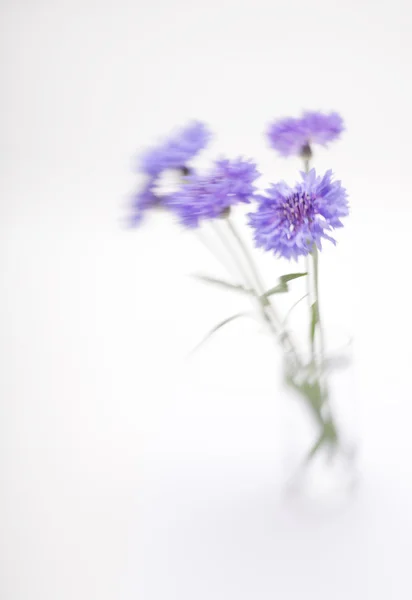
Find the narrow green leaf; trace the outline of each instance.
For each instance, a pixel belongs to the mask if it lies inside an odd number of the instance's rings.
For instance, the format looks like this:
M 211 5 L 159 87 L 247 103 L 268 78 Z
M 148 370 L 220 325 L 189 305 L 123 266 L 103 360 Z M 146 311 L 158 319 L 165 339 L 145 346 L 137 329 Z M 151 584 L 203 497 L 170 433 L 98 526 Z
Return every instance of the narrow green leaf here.
M 323 429 L 321 434 L 318 439 L 312 447 L 307 456 L 305 461 L 310 462 L 319 450 L 324 445 L 328 446 L 330 452 L 336 450 L 336 446 L 338 439 L 338 437 L 335 425 L 333 421 L 329 420 L 330 421 L 323 421 Z
M 301 393 L 309 400 L 313 408 L 317 414 L 319 414 L 323 403 L 323 398 L 322 391 L 320 385 L 318 381 L 314 381 L 313 383 L 306 382 L 301 385 L 300 388 Z
M 286 284 L 288 282 L 301 277 L 307 275 L 307 272 L 302 272 L 304 273 L 295 273 L 284 275 L 279 278 L 281 282 Z
M 265 292 L 262 296 L 263 299 L 270 297 L 272 295 L 280 293 L 284 293 L 288 291 L 288 286 L 285 284 L 278 284 L 278 285 Z
M 326 439 L 323 433 L 322 433 L 317 440 L 310 450 L 306 457 L 306 461 L 305 462 L 309 463 L 313 458 L 326 441 Z
M 286 377 L 286 383 L 294 389 L 308 404 L 309 408 L 313 411 L 314 415 L 319 422 L 323 423 L 321 411 L 325 398 L 320 385 L 320 382 L 316 380 L 314 381 L 305 380 L 302 382 L 297 382 L 293 375 L 288 374 Z
M 197 274 L 193 274 L 192 277 L 204 283 L 208 283 L 229 289 L 233 291 L 236 291 L 248 294 L 252 294 L 252 290 L 250 290 L 239 284 L 233 284 L 229 282 L 205 275 Z
M 266 298 L 272 295 L 280 293 L 285 293 L 289 290 L 288 286 L 288 282 L 308 274 L 305 272 L 303 273 L 296 273 L 288 274 L 284 275 L 279 278 L 279 283 L 275 287 L 270 289 L 263 294 L 262 298 Z
M 243 313 L 238 313 L 227 318 L 222 321 L 212 328 L 196 347 L 192 350 L 191 354 L 198 350 L 210 337 L 224 326 L 233 321 L 241 317 L 250 316 L 250 313 L 246 312 L 241 312 Z
M 316 300 L 311 306 L 311 317 L 310 334 L 310 338 L 312 346 L 314 345 L 316 327 L 319 321 L 318 304 Z
M 285 327 L 288 320 L 291 314 L 295 308 L 301 302 L 308 296 L 307 292 L 305 295 L 301 297 L 298 301 L 295 302 L 289 310 L 285 317 L 283 321 L 283 327 Z

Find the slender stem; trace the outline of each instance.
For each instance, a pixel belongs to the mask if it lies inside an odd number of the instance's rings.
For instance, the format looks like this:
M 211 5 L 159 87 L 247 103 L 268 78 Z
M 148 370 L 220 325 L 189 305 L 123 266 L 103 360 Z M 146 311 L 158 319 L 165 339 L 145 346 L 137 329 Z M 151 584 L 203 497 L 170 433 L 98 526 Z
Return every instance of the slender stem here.
M 256 271 L 254 264 L 245 247 L 241 238 L 236 229 L 229 219 L 229 217 L 226 217 L 226 221 L 229 226 L 229 229 L 242 251 L 243 255 L 247 258 L 247 262 L 255 280 L 252 279 L 228 241 L 227 239 L 222 233 L 217 225 L 215 227 L 219 234 L 222 241 L 230 253 L 238 267 L 246 282 L 255 293 L 255 297 L 258 303 L 259 309 L 265 322 L 273 334 L 278 338 L 278 330 L 273 321 L 267 313 L 261 298 L 264 288 Z M 279 320 L 276 317 L 277 325 Z
M 260 295 L 264 293 L 265 287 L 262 279 L 256 267 L 247 247 L 243 241 L 240 235 L 229 216 L 226 217 L 226 222 L 230 231 L 237 242 L 249 267 L 250 270 L 256 282 L 256 286 L 257 290 Z
M 314 296 L 312 282 L 312 268 L 311 253 L 305 257 L 307 277 L 306 275 L 306 286 L 308 302 L 309 316 L 309 330 L 310 350 L 313 364 L 315 361 L 315 338 L 312 334 L 312 313 L 313 309 L 312 307 L 315 301 Z
M 288 311 L 286 315 L 283 320 L 283 325 L 285 326 L 289 318 L 289 317 L 296 306 L 307 297 L 307 294 L 306 294 L 303 296 L 294 303 Z
M 278 331 L 264 309 L 260 298 L 261 294 L 255 287 L 256 287 L 254 282 L 250 276 L 225 236 L 224 236 L 217 223 L 213 223 L 215 231 L 224 246 L 232 258 L 240 274 L 243 278 L 245 282 L 254 292 L 263 318 L 266 323 L 273 334 L 278 338 Z
M 312 311 L 316 309 L 317 319 L 316 328 L 319 336 L 314 335 L 310 335 L 312 361 L 315 365 L 320 362 L 319 372 L 322 372 L 324 356 L 324 338 L 320 315 L 319 292 L 319 279 L 318 250 L 315 243 L 311 254 L 306 256 L 307 278 L 307 288 L 309 308 L 310 315 L 312 315 Z M 309 144 L 302 154 L 305 174 L 310 171 L 310 160 L 312 156 L 312 152 Z M 316 340 L 317 336 L 319 351 L 318 356 L 316 356 Z M 313 274 L 311 267 L 313 264 Z M 313 309 L 313 304 L 316 308 Z M 311 332 L 311 323 L 310 330 Z
M 312 457 L 317 451 L 325 440 L 336 442 L 337 438 L 337 432 L 329 404 L 328 399 L 328 391 L 327 382 L 324 375 L 324 356 L 325 348 L 323 328 L 321 319 L 319 295 L 319 259 L 317 247 L 315 243 L 312 252 L 306 258 L 307 274 L 307 288 L 309 303 L 309 311 L 312 321 L 313 315 L 313 311 L 316 310 L 316 320 L 315 331 L 312 333 L 312 324 L 310 327 L 310 341 L 311 357 L 313 365 L 317 367 L 319 387 L 322 399 L 322 405 L 326 404 L 328 414 L 323 416 L 321 412 L 317 415 L 321 420 L 322 424 L 322 432 L 317 442 L 310 453 L 308 458 Z M 305 173 L 309 173 L 312 153 L 309 143 L 302 153 L 303 164 Z M 316 351 L 316 345 L 318 349 L 318 354 Z
M 244 281 L 254 293 L 255 299 L 257 300 L 259 308 L 265 321 L 271 332 L 278 339 L 278 332 L 274 325 L 274 324 L 265 311 L 259 294 L 255 289 L 255 285 L 239 259 L 236 253 L 231 246 L 226 237 L 220 229 L 217 223 L 211 221 L 215 232 L 230 256 Z M 216 251 L 210 244 L 206 243 L 205 239 L 199 236 L 202 241 L 212 254 L 222 262 L 221 258 Z
M 264 294 L 265 288 L 263 281 L 248 250 L 234 224 L 228 215 L 226 218 L 226 222 L 230 231 L 238 245 L 246 261 L 256 283 L 253 287 L 255 288 L 261 305 L 264 307 L 261 297 Z M 266 308 L 269 309 L 273 318 L 279 327 L 281 321 L 272 306 L 266 300 Z
M 239 273 L 244 280 L 247 285 L 252 289 L 254 289 L 254 284 L 237 255 L 233 250 L 227 238 L 220 229 L 219 224 L 212 220 L 212 225 L 216 234 L 232 259 Z
M 229 275 L 233 276 L 233 268 L 234 267 L 230 268 L 227 263 L 221 255 L 221 254 L 211 242 L 207 238 L 207 237 L 201 229 L 197 227 L 196 233 L 198 238 L 205 247 L 210 253 L 225 269 Z
M 324 336 L 322 324 L 321 319 L 320 307 L 319 294 L 319 255 L 317 247 L 315 246 L 312 253 L 313 266 L 314 293 L 316 300 L 317 322 L 317 326 L 319 342 L 319 354 L 320 372 L 322 373 L 324 365 Z
M 259 302 L 262 315 L 271 328 L 280 340 L 282 344 L 287 344 L 289 350 L 293 355 L 297 365 L 301 365 L 299 357 L 289 333 L 283 329 L 282 322 L 268 298 L 263 299 L 263 295 L 265 288 L 263 281 L 251 255 L 248 250 L 230 217 L 227 215 L 225 219 L 229 229 L 237 243 L 243 255 L 256 282 L 257 298 Z M 272 324 L 275 320 L 276 327 Z
M 314 294 L 316 305 L 316 327 L 315 336 L 317 340 L 318 352 L 315 363 L 318 371 L 318 377 L 319 387 L 321 394 L 323 410 L 320 414 L 323 422 L 323 428 L 318 442 L 312 451 L 312 456 L 323 443 L 330 443 L 334 445 L 338 442 L 338 433 L 329 400 L 329 393 L 328 384 L 324 369 L 325 367 L 324 363 L 325 343 L 320 309 L 319 290 L 319 255 L 317 247 L 315 245 L 312 253 Z
M 314 295 L 312 287 L 312 279 L 311 258 L 310 254 L 305 257 L 307 277 L 306 278 L 306 284 L 308 303 L 309 313 L 310 317 L 312 313 L 312 306 L 314 302 Z M 310 348 L 313 364 L 315 361 L 315 341 L 314 336 L 311 335 L 311 317 L 309 320 L 309 330 Z M 308 173 L 310 169 L 310 158 L 312 154 L 310 147 L 308 152 L 302 154 L 304 169 L 305 173 Z

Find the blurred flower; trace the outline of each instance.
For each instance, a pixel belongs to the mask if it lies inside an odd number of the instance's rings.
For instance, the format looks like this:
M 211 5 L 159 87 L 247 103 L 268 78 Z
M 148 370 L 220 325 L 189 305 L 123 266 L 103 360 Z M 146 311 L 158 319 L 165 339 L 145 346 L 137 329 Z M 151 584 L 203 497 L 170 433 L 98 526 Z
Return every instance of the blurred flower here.
M 206 126 L 202 122 L 194 121 L 176 132 L 164 142 L 148 150 L 140 158 L 140 169 L 148 176 L 144 187 L 133 196 L 132 211 L 130 222 L 132 226 L 140 223 L 146 210 L 155 206 L 165 205 L 166 197 L 155 192 L 157 185 L 163 172 L 169 169 L 179 169 L 185 176 L 189 171 L 187 164 L 196 154 L 206 146 L 210 138 L 210 134 Z
M 338 138 L 344 129 L 343 120 L 337 112 L 326 114 L 318 112 L 305 112 L 301 118 L 286 118 L 276 121 L 269 126 L 267 133 L 271 146 L 283 156 L 296 155 L 301 155 L 306 152 L 310 152 L 311 144 L 315 143 L 324 145 Z
M 311 253 L 315 244 L 320 251 L 322 247 L 321 240 L 326 239 L 335 244 L 335 240 L 326 232 L 342 226 L 341 217 L 347 216 L 349 212 L 347 198 L 347 194 L 340 181 L 332 181 L 332 170 L 327 171 L 323 177 L 317 176 L 313 168 L 308 174 L 302 173 L 302 182 L 297 183 L 294 188 L 289 187 L 284 181 L 273 185 L 268 189 L 265 196 L 257 196 L 258 206 L 256 212 L 249 214 L 249 223 L 255 231 L 255 241 L 257 246 L 273 251 L 275 255 L 290 259 Z
M 339 138 L 344 129 L 344 125 L 342 117 L 338 113 L 334 112 L 327 114 L 313 111 L 315 112 L 304 112 L 302 120 L 309 136 L 307 141 L 309 144 L 313 142 L 321 145 L 325 145 L 334 140 Z
M 135 226 L 139 224 L 143 217 L 144 211 L 160 204 L 162 199 L 154 193 L 154 189 L 156 181 L 156 177 L 150 177 L 144 187 L 133 196 L 132 201 L 132 214 L 129 220 L 131 226 Z
M 192 159 L 196 154 L 206 146 L 210 138 L 210 134 L 206 126 L 202 122 L 194 121 L 183 128 L 177 131 L 168 139 L 161 144 L 148 150 L 142 155 L 140 165 L 142 171 L 153 176 L 158 175 L 163 171 L 167 169 L 177 169 L 185 167 L 188 161 Z
M 211 219 L 221 216 L 231 206 L 239 202 L 248 202 L 256 189 L 253 183 L 260 175 L 253 162 L 239 158 L 235 160 L 220 160 L 216 162 L 213 170 L 208 175 L 192 175 L 187 178 L 187 183 L 177 192 L 167 198 L 167 204 L 179 217 L 183 225 L 190 227 L 197 227 L 201 219 Z
M 294 154 L 299 154 L 307 142 L 307 131 L 303 124 L 301 119 L 290 118 L 287 118 L 276 121 L 270 125 L 267 133 L 271 146 L 281 154 L 281 155 L 286 156 Z

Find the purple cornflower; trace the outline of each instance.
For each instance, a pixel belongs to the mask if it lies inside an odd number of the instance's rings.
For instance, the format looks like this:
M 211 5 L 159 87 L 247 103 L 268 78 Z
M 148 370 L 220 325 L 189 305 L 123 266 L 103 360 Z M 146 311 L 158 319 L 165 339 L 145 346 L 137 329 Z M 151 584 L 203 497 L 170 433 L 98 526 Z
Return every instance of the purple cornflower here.
M 180 169 L 186 166 L 188 162 L 201 150 L 206 146 L 210 138 L 210 134 L 206 126 L 202 122 L 194 121 L 183 128 L 175 132 L 171 137 L 161 144 L 148 150 L 142 155 L 140 165 L 142 171 L 152 176 L 156 176 L 166 169 Z
M 154 190 L 156 182 L 156 178 L 150 176 L 144 187 L 133 196 L 132 201 L 132 215 L 129 221 L 131 226 L 138 225 L 142 220 L 144 211 L 149 208 L 153 208 L 161 203 L 160 197 L 155 194 Z
M 239 202 L 249 202 L 255 191 L 253 183 L 260 175 L 253 162 L 239 158 L 235 160 L 220 160 L 216 162 L 212 171 L 206 175 L 192 175 L 187 178 L 187 183 L 177 192 L 171 195 L 167 201 L 167 206 L 178 215 L 183 225 L 190 227 L 197 227 L 202 219 L 211 219 L 221 216 L 231 206 Z
M 340 218 L 347 216 L 349 211 L 346 190 L 342 188 L 340 181 L 332 181 L 332 171 L 328 170 L 323 177 L 317 175 L 313 168 L 309 173 L 301 173 L 303 181 L 296 184 L 294 188 L 289 187 L 284 181 L 274 184 L 266 191 L 267 196 L 258 196 L 258 206 L 256 212 L 249 214 L 249 224 L 253 227 L 256 245 L 270 251 L 279 256 L 289 259 L 309 255 L 315 247 L 322 250 L 322 238 L 331 241 L 334 245 L 336 241 L 326 232 L 343 226 Z
M 326 145 L 330 142 L 338 138 L 344 129 L 343 121 L 339 114 L 335 112 L 328 114 L 324 114 L 320 112 L 304 112 L 301 118 L 286 118 L 276 121 L 269 126 L 267 133 L 271 146 L 283 156 L 298 155 L 311 156 L 311 144 L 315 144 Z
M 140 224 L 144 211 L 155 206 L 165 205 L 165 198 L 155 193 L 157 184 L 163 172 L 169 169 L 178 169 L 185 175 L 188 171 L 187 163 L 201 150 L 206 146 L 210 138 L 210 134 L 206 126 L 202 122 L 194 121 L 176 132 L 168 139 L 159 145 L 148 150 L 140 158 L 140 170 L 148 176 L 146 182 L 141 190 L 133 196 L 131 225 Z

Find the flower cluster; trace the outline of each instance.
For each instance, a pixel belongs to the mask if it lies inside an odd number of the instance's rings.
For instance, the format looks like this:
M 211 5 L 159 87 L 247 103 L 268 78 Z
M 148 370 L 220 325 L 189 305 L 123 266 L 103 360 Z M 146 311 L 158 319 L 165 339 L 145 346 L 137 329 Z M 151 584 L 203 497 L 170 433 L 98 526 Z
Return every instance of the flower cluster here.
M 257 205 L 256 210 L 249 214 L 249 224 L 254 231 L 256 245 L 287 259 L 296 259 L 300 256 L 310 254 L 316 248 L 321 249 L 323 239 L 336 243 L 330 232 L 342 226 L 341 218 L 348 214 L 347 194 L 339 181 L 332 181 L 332 171 L 318 177 L 314 170 L 302 174 L 302 180 L 292 188 L 283 182 L 273 184 L 262 196 L 256 193 L 255 181 L 261 175 L 252 161 L 240 158 L 233 160 L 218 160 L 207 174 L 197 174 L 187 166 L 190 161 L 208 142 L 210 134 L 205 125 L 194 121 L 162 143 L 143 154 L 140 165 L 147 178 L 146 185 L 134 196 L 133 213 L 133 223 L 139 222 L 145 209 L 159 205 L 165 207 L 175 214 L 183 225 L 192 228 L 197 227 L 203 220 L 219 218 L 225 214 L 229 208 L 237 203 L 255 201 Z M 343 119 L 336 113 L 326 114 L 315 112 L 304 112 L 301 118 L 287 118 L 273 123 L 267 132 L 272 145 L 283 155 L 298 154 L 308 161 L 311 155 L 311 144 L 316 143 L 324 145 L 337 138 L 343 130 Z M 182 187 L 174 193 L 163 196 L 158 196 L 157 187 L 160 176 L 167 169 L 179 169 L 182 176 Z
M 344 128 L 342 119 L 338 113 L 325 114 L 318 112 L 304 112 L 301 118 L 286 118 L 276 121 L 269 126 L 267 134 L 271 146 L 283 156 L 300 155 L 311 152 L 311 146 L 313 143 L 322 145 L 326 145 L 339 137 Z
M 282 181 L 272 184 L 264 192 L 257 191 L 256 182 L 260 174 L 254 162 L 243 158 L 217 160 L 207 172 L 195 172 L 189 161 L 206 146 L 211 135 L 201 122 L 191 123 L 161 144 L 148 150 L 141 158 L 140 167 L 146 178 L 145 184 L 135 196 L 133 207 L 133 222 L 138 223 L 147 209 L 160 205 L 173 215 L 187 228 L 197 228 L 205 221 L 224 218 L 227 226 L 217 229 L 218 241 L 239 272 L 240 281 L 233 283 L 207 276 L 197 276 L 202 281 L 248 293 L 268 330 L 276 339 L 285 354 L 285 382 L 306 401 L 311 413 L 315 417 L 316 429 L 313 440 L 302 463 L 306 465 L 321 448 L 326 447 L 329 459 L 337 448 L 341 437 L 329 406 L 329 390 L 325 365 L 329 365 L 324 339 L 322 321 L 319 306 L 319 268 L 318 253 L 325 239 L 335 245 L 334 230 L 343 226 L 342 220 L 349 212 L 347 194 L 340 181 L 334 180 L 331 169 L 319 176 L 310 165 L 313 144 L 325 145 L 338 138 L 343 130 L 343 121 L 337 113 L 304 112 L 300 118 L 288 118 L 273 122 L 267 132 L 271 145 L 284 156 L 297 155 L 303 160 L 304 168 L 300 179 L 293 187 Z M 289 273 L 281 276 L 277 285 L 267 290 L 248 249 L 231 218 L 232 207 L 240 203 L 253 203 L 247 218 L 248 224 L 253 233 L 255 245 L 281 258 L 296 260 L 307 255 L 305 272 Z M 302 349 L 285 324 L 295 303 L 283 319 L 271 304 L 273 294 L 288 292 L 289 281 L 305 276 L 309 300 L 308 311 L 308 339 Z M 160 191 L 168 177 L 162 175 L 171 169 L 177 171 L 179 178 L 178 191 L 164 193 Z M 225 319 L 215 326 L 205 339 L 245 313 L 241 312 Z
M 256 212 L 249 214 L 249 222 L 254 231 L 256 245 L 277 255 L 289 259 L 309 254 L 313 251 L 315 246 L 321 251 L 323 238 L 335 244 L 335 240 L 327 233 L 336 228 L 342 227 L 341 218 L 347 216 L 348 212 L 347 194 L 340 181 L 332 181 L 332 170 L 327 171 L 321 178 L 313 169 L 308 173 L 302 173 L 302 181 L 291 188 L 284 181 L 273 185 L 266 191 L 266 195 L 258 196 L 258 206 Z
M 201 220 L 219 217 L 231 206 L 240 202 L 249 202 L 256 189 L 253 183 L 260 175 L 253 162 L 239 158 L 233 161 L 225 160 L 216 161 L 213 169 L 207 175 L 192 175 L 188 177 L 186 182 L 179 191 L 167 198 L 167 206 L 177 214 L 182 224 L 191 227 L 197 227 Z

